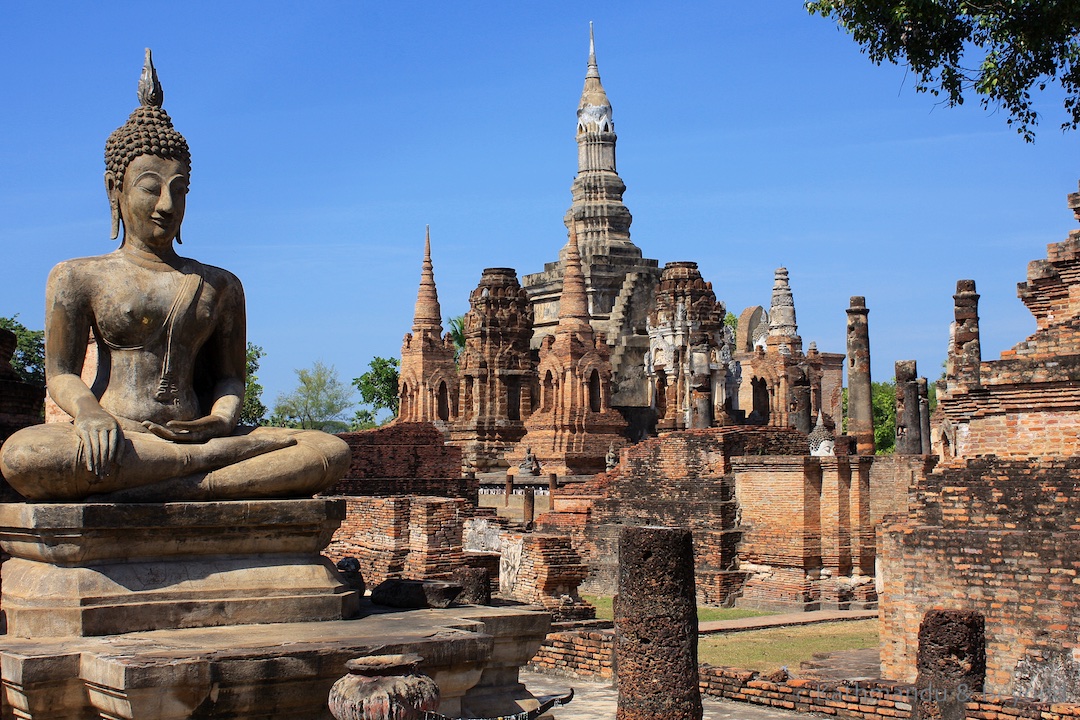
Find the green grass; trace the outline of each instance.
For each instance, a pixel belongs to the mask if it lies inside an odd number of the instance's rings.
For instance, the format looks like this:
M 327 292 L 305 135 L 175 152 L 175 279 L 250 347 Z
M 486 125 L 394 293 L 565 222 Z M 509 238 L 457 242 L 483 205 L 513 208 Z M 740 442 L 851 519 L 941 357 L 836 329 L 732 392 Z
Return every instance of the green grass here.
M 769 672 L 784 665 L 795 672 L 802 662 L 812 660 L 814 653 L 878 647 L 879 641 L 876 619 L 862 621 L 853 621 L 773 628 L 752 631 L 716 634 L 703 637 L 699 643 L 699 662 Z
M 738 619 L 749 617 L 754 617 L 775 614 L 765 611 L 735 608 L 723 608 L 702 606 L 698 608 L 698 622 Z M 613 620 L 612 598 L 587 595 L 582 595 L 583 599 L 596 606 L 598 619 Z

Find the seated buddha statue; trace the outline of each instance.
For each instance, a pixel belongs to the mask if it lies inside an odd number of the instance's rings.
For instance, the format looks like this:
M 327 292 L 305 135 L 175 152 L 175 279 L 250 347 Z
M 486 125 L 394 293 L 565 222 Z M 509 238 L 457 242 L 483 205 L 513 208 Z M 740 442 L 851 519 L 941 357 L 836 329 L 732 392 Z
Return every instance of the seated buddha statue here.
M 105 183 L 112 214 L 112 239 L 123 233 L 119 248 L 109 254 L 63 261 L 50 272 L 46 290 L 45 346 L 47 387 L 52 399 L 73 421 L 32 426 L 15 433 L 0 450 L 0 469 L 9 483 L 29 500 L 66 501 L 86 500 L 151 502 L 310 496 L 336 482 L 348 467 L 350 452 L 343 440 L 319 431 L 238 426 L 245 388 L 246 359 L 245 304 L 242 283 L 230 272 L 177 254 L 190 176 L 190 155 L 187 143 L 162 107 L 162 92 L 148 50 L 139 88 L 140 106 L 107 141 Z M 80 377 L 90 336 L 99 351 L 96 375 L 89 384 Z

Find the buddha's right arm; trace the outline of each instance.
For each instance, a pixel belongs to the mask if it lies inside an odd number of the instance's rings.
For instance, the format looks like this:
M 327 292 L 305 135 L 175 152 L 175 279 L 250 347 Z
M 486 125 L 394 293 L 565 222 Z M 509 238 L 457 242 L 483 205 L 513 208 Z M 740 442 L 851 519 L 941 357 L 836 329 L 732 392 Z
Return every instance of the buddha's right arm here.
M 80 376 L 82 370 L 91 324 L 91 312 L 87 296 L 93 292 L 93 285 L 80 270 L 79 261 L 67 261 L 54 267 L 47 282 L 46 337 L 45 359 L 47 383 L 50 395 L 56 404 L 74 418 L 74 426 L 80 441 L 80 459 L 90 471 L 100 477 L 109 473 L 112 466 L 121 460 L 123 434 L 116 420 L 100 406 L 97 399 Z
M 73 416 L 75 429 L 81 443 L 80 458 L 88 470 L 100 477 L 109 474 L 113 466 L 122 460 L 123 433 L 116 419 L 102 408 L 93 394 L 78 375 L 66 373 L 48 378 L 49 394 L 59 406 Z

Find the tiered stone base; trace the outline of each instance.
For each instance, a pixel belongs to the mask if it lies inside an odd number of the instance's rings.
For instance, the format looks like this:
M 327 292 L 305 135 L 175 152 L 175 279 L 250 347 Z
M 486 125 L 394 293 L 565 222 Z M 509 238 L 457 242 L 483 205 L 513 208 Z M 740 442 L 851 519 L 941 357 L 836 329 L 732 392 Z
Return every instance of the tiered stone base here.
M 536 707 L 536 702 L 518 679 L 518 669 L 537 651 L 549 627 L 549 615 L 527 607 L 495 607 L 469 606 L 449 609 L 381 613 L 366 604 L 362 619 L 336 621 L 198 628 L 131 633 L 106 637 L 41 640 L 6 638 L 0 643 L 5 716 L 28 720 L 181 720 L 186 718 L 244 720 L 333 720 L 326 707 L 330 687 L 345 673 L 345 661 L 367 655 L 413 652 L 425 658 L 419 669 L 436 679 L 442 694 L 441 713 L 451 716 L 494 717 Z
M 0 544 L 12 557 L 3 567 L 3 605 L 9 636 L 28 638 L 113 635 L 134 631 L 275 622 L 300 622 L 343 619 L 357 615 L 359 595 L 344 585 L 330 562 L 320 554 L 345 515 L 343 500 L 310 499 L 149 504 L 8 504 L 0 506 Z

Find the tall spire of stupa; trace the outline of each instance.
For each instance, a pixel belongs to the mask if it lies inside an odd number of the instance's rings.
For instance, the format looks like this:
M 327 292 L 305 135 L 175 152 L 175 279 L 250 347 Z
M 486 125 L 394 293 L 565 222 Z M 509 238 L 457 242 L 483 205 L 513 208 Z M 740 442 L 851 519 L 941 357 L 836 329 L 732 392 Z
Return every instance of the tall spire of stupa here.
M 581 265 L 576 226 L 572 225 L 566 258 L 559 312 L 559 323 L 557 332 L 572 331 L 581 334 L 587 333 L 591 337 L 593 333 L 590 323 L 590 316 L 584 276 Z
M 431 258 L 430 241 L 430 226 L 426 226 L 425 249 L 420 282 L 414 315 L 413 332 L 420 333 L 425 330 L 433 332 L 437 336 L 442 335 L 441 310 L 438 299 Z
M 770 312 L 769 313 L 769 336 L 798 337 L 796 317 L 792 293 L 790 288 L 788 270 L 784 267 L 780 267 L 775 271 Z
M 590 45 L 586 77 L 577 112 L 576 136 L 578 147 L 578 172 L 572 187 L 572 205 L 564 221 L 568 228 L 575 223 L 579 224 L 579 251 L 586 265 L 591 265 L 593 256 L 610 256 L 612 248 L 617 248 L 616 253 L 634 259 L 642 257 L 640 250 L 630 242 L 629 230 L 632 218 L 622 199 L 625 185 L 617 173 L 615 151 L 617 139 L 612 118 L 612 107 L 601 81 L 596 58 L 593 27 L 590 22 Z

